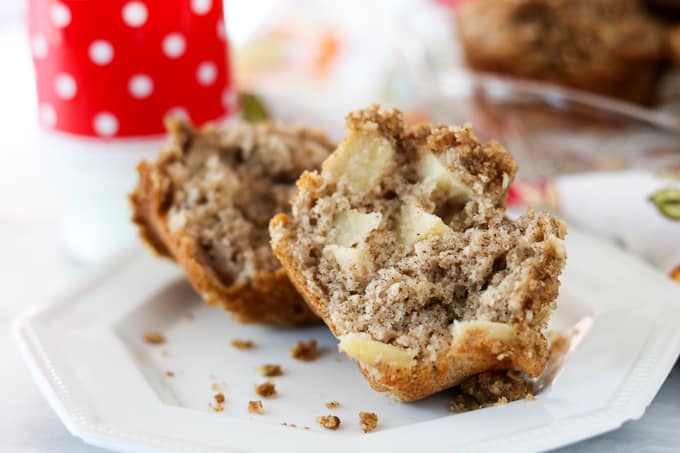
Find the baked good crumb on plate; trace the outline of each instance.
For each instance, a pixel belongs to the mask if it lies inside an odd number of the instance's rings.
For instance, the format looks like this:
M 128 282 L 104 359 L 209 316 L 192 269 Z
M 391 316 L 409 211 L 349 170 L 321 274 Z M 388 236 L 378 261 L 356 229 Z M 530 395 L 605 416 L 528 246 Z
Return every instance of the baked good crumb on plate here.
M 497 143 L 479 143 L 470 126 L 406 125 L 399 110 L 385 111 L 376 106 L 349 114 L 345 139 L 323 165 L 321 172 L 305 172 L 299 179 L 290 214 L 279 214 L 271 220 L 272 247 L 298 289 L 339 340 L 339 349 L 357 362 L 363 374 L 374 390 L 385 391 L 403 401 L 414 401 L 451 387 L 476 374 L 491 370 L 515 370 L 537 377 L 542 371 L 549 355 L 543 331 L 554 307 L 566 254 L 562 241 L 567 233 L 565 224 L 548 213 L 531 211 L 514 221 L 505 216 L 504 199 L 517 168 L 509 152 Z
M 333 146 L 321 131 L 269 122 L 259 123 L 238 122 L 219 127 L 208 126 L 198 130 L 181 121 L 171 120 L 169 124 L 170 142 L 154 162 L 142 162 L 138 167 L 140 178 L 138 185 L 130 197 L 134 210 L 133 221 L 139 225 L 141 236 L 158 254 L 175 259 L 184 269 L 192 285 L 208 304 L 221 306 L 243 322 L 267 322 L 279 324 L 300 324 L 316 322 L 316 318 L 295 290 L 270 249 L 267 225 L 273 214 L 289 210 L 288 200 L 294 189 L 294 182 L 303 170 L 318 168 Z

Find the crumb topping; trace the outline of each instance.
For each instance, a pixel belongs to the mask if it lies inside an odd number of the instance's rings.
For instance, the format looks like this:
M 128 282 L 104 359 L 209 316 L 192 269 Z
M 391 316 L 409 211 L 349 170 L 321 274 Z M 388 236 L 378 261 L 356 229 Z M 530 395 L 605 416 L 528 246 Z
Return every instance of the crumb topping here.
M 237 349 L 241 350 L 245 350 L 252 349 L 254 346 L 254 342 L 250 340 L 232 339 L 231 341 L 231 345 Z
M 253 401 L 249 401 L 248 406 L 248 412 L 250 413 L 254 413 L 262 415 L 264 414 L 263 404 L 261 400 L 257 400 Z
M 149 331 L 144 334 L 143 338 L 146 343 L 153 344 L 163 344 L 167 341 L 166 340 L 165 336 L 161 333 L 157 331 Z
M 268 398 L 276 395 L 276 388 L 274 383 L 270 382 L 266 382 L 255 386 L 255 390 L 258 395 L 263 397 Z
M 321 416 L 317 417 L 317 422 L 323 427 L 327 429 L 334 430 L 338 429 L 341 423 L 341 421 L 339 417 L 331 415 L 327 415 L 325 416 Z
M 334 409 L 339 407 L 342 405 L 337 401 L 331 401 L 329 402 L 328 402 L 324 405 L 329 409 Z
M 378 417 L 375 413 L 369 412 L 360 412 L 359 415 L 360 422 L 363 432 L 366 433 L 373 431 L 377 428 L 378 422 Z
M 307 341 L 298 341 L 290 347 L 290 355 L 295 359 L 303 361 L 312 361 L 316 359 L 318 355 L 317 343 L 315 339 L 311 339 Z
M 257 370 L 262 376 L 269 377 L 275 377 L 283 375 L 283 371 L 280 365 L 274 364 L 265 364 L 258 366 Z
M 464 412 L 494 405 L 501 405 L 524 398 L 531 400 L 536 399 L 530 391 L 531 387 L 529 382 L 523 377 L 517 373 L 505 371 L 489 371 L 471 377 L 467 379 L 454 389 L 454 395 L 450 403 L 450 412 Z

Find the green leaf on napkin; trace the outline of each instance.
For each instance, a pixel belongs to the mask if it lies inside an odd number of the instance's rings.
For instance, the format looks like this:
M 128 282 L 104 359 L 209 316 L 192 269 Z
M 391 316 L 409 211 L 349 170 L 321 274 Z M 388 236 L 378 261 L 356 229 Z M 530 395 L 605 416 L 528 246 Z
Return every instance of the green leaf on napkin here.
M 668 218 L 675 220 L 680 220 L 680 189 L 670 188 L 665 188 L 657 191 L 650 196 L 649 200 L 654 203 L 659 210 L 661 214 Z
M 239 98 L 241 110 L 241 115 L 244 120 L 250 122 L 257 122 L 266 120 L 270 117 L 266 107 L 259 97 L 251 93 L 241 93 Z

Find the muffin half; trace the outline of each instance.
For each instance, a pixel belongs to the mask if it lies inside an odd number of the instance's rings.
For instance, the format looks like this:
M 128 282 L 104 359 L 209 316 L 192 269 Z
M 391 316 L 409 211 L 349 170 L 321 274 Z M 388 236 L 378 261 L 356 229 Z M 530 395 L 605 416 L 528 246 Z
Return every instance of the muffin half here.
M 469 126 L 406 126 L 399 111 L 382 111 L 376 106 L 347 116 L 347 136 L 318 172 L 303 172 L 289 214 L 278 214 L 270 223 L 273 250 L 311 307 L 323 318 L 340 342 L 339 349 L 357 362 L 368 383 L 377 391 L 386 391 L 403 401 L 412 401 L 453 386 L 468 377 L 487 370 L 517 370 L 536 377 L 543 370 L 549 353 L 542 331 L 555 304 L 561 271 L 566 257 L 564 245 L 565 224 L 546 213 L 529 212 L 514 222 L 505 216 L 504 197 L 517 168 L 510 154 L 497 143 L 480 144 Z
M 176 260 L 185 270 L 192 285 L 208 304 L 221 306 L 241 322 L 269 322 L 279 324 L 296 324 L 313 322 L 317 320 L 293 286 L 271 250 L 269 243 L 268 222 L 275 213 L 289 211 L 289 199 L 295 188 L 294 183 L 304 169 L 317 169 L 332 149 L 332 145 L 323 133 L 315 130 L 283 126 L 275 123 L 236 123 L 219 128 L 211 127 L 196 130 L 186 123 L 171 119 L 168 124 L 170 144 L 153 163 L 143 161 L 138 167 L 140 178 L 138 185 L 130 197 L 134 210 L 133 221 L 139 225 L 142 238 L 159 254 Z

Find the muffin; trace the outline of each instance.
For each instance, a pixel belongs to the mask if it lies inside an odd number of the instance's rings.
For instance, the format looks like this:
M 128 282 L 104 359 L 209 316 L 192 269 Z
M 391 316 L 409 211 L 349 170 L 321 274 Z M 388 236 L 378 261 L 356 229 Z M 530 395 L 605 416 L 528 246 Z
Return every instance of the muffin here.
M 290 213 L 276 215 L 269 224 L 273 250 L 306 300 L 339 340 L 339 350 L 358 362 L 360 370 L 374 390 L 385 391 L 402 401 L 414 401 L 455 385 L 476 374 L 491 370 L 517 370 L 533 377 L 541 373 L 548 357 L 547 341 L 542 332 L 555 305 L 560 274 L 566 258 L 564 244 L 565 224 L 546 213 L 530 212 L 514 221 L 505 216 L 504 203 L 508 187 L 517 168 L 510 154 L 498 143 L 479 143 L 470 126 L 407 126 L 398 110 L 384 111 L 375 106 L 349 114 L 346 121 L 347 137 L 324 163 L 321 172 L 304 172 L 298 181 Z
M 333 148 L 326 136 L 319 131 L 270 123 L 236 123 L 218 128 L 209 126 L 199 130 L 182 121 L 172 120 L 168 123 L 170 142 L 154 162 L 143 162 L 138 165 L 139 183 L 130 197 L 134 211 L 133 220 L 139 227 L 141 237 L 158 254 L 173 259 L 183 267 L 191 284 L 208 304 L 221 306 L 241 322 L 266 322 L 285 325 L 310 323 L 318 320 L 297 292 L 271 250 L 269 243 L 268 222 L 275 213 L 289 211 L 289 199 L 295 188 L 295 181 L 304 169 L 317 169 Z
M 456 26 L 467 63 L 476 70 L 498 73 L 539 80 L 638 103 L 653 102 L 656 85 L 663 66 L 666 36 L 664 27 L 652 20 L 638 0 L 475 0 L 462 5 L 457 13 Z
M 670 30 L 668 35 L 669 51 L 673 63 L 676 67 L 680 67 L 680 25 L 674 27 Z

